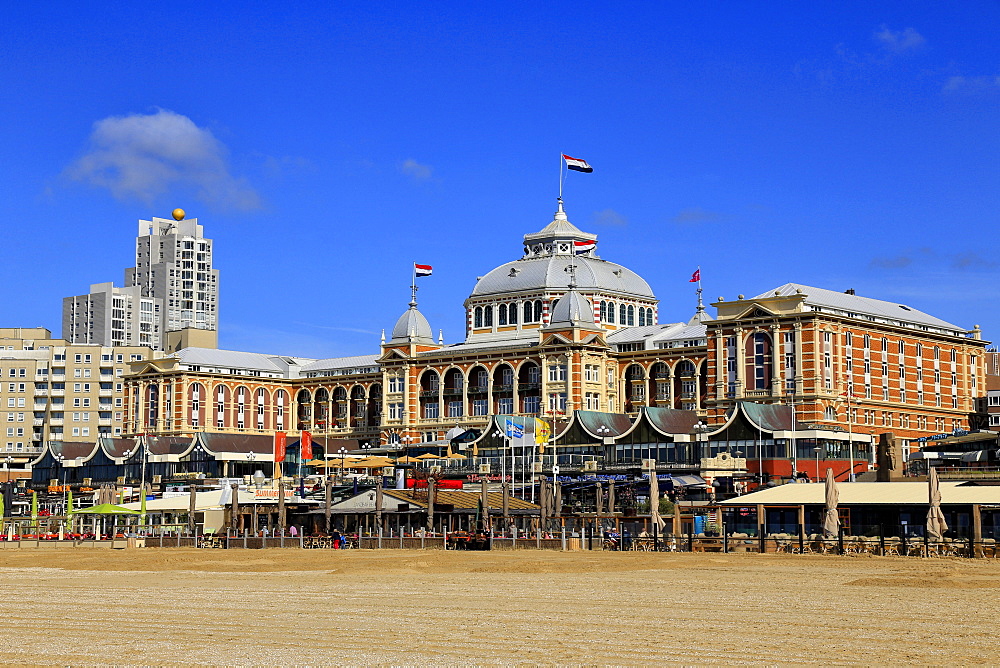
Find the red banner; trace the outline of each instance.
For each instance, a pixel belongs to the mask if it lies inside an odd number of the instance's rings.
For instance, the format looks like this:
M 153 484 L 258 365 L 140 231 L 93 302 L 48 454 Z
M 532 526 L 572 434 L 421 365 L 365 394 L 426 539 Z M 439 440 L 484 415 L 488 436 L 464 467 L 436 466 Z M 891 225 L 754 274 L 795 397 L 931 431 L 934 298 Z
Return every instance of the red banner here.
M 274 441 L 274 462 L 282 462 L 285 460 L 286 444 L 286 432 L 275 432 Z
M 309 461 L 313 458 L 312 443 L 312 436 L 310 432 L 302 430 L 300 439 L 301 457 L 303 462 Z

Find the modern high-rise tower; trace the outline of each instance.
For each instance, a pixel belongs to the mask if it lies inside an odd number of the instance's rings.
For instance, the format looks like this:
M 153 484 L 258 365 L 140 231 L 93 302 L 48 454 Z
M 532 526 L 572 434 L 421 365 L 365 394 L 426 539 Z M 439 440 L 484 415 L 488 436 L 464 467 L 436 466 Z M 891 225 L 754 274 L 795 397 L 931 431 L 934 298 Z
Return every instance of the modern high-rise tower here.
M 72 343 L 93 343 L 108 346 L 140 345 L 168 351 L 187 345 L 215 348 L 218 323 L 218 271 L 212 268 L 212 240 L 204 238 L 203 227 L 195 219 L 185 220 L 183 210 L 176 209 L 172 219 L 139 220 L 135 266 L 125 270 L 125 287 L 117 288 L 111 282 L 92 285 L 89 294 L 65 298 L 63 304 L 63 338 Z

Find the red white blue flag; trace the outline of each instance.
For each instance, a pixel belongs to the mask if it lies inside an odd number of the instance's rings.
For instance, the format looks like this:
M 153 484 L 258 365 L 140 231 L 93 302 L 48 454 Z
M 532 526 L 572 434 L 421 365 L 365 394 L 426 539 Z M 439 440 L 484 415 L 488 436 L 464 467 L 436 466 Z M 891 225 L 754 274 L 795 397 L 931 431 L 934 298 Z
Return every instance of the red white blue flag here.
M 428 276 L 432 275 L 432 266 L 428 265 L 418 264 L 414 263 L 414 270 L 415 276 L 419 277 L 424 276 Z
M 584 160 L 574 158 L 565 154 L 562 155 L 566 163 L 567 169 L 587 173 L 593 172 L 593 168 Z
M 581 255 L 596 248 L 596 241 L 592 240 L 586 241 L 574 241 L 575 254 Z

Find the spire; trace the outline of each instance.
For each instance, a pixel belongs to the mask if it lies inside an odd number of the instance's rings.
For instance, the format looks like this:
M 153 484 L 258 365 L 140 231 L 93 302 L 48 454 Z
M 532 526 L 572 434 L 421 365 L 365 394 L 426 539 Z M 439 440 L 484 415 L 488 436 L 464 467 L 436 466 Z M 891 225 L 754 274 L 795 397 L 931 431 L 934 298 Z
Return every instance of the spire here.
M 558 197 L 557 200 L 557 210 L 554 216 L 554 220 L 568 221 L 568 218 L 564 210 L 562 197 Z
M 439 345 L 444 345 L 443 334 L 443 329 L 439 329 L 439 337 L 438 341 Z
M 381 342 L 384 346 L 384 344 L 386 340 L 385 331 L 384 327 L 381 331 Z

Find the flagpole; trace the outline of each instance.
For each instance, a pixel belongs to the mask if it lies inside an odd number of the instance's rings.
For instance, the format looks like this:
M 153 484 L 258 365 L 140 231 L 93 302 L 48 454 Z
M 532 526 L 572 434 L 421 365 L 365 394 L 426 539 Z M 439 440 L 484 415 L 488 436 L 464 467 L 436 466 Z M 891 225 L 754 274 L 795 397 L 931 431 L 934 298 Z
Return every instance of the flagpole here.
M 697 268 L 698 282 L 698 286 L 696 291 L 698 300 L 697 311 L 699 313 L 703 313 L 704 309 L 702 295 L 702 287 L 700 269 L 700 264 Z
M 562 201 L 563 192 L 564 170 L 565 162 L 563 158 L 561 152 L 559 158 L 559 163 L 560 167 L 559 172 L 559 200 Z
M 412 264 L 411 291 L 411 306 L 416 306 L 416 296 L 417 292 L 416 277 L 416 263 L 415 260 Z

